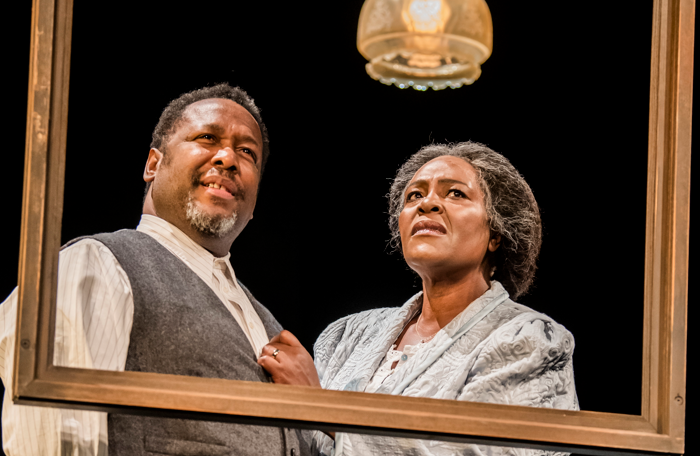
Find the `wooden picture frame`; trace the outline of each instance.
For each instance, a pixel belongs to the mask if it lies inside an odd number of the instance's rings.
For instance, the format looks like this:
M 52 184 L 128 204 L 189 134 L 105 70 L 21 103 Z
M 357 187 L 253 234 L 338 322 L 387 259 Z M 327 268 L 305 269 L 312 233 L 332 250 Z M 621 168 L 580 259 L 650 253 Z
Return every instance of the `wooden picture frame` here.
M 683 453 L 684 445 L 685 383 L 692 92 L 695 0 L 654 0 L 651 70 L 645 276 L 642 411 L 640 416 L 583 411 L 569 411 L 324 390 L 310 388 L 135 372 L 113 372 L 52 366 L 53 327 L 63 198 L 71 40 L 72 0 L 34 0 L 33 8 L 24 190 L 19 271 L 19 307 L 12 397 L 15 403 L 239 422 L 335 430 L 574 451 L 580 454 Z

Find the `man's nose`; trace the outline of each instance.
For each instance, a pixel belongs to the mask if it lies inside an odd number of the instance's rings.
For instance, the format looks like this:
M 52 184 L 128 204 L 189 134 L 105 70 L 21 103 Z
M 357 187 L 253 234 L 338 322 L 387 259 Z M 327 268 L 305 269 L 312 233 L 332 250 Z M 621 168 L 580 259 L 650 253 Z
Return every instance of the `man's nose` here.
M 237 169 L 237 163 L 238 165 L 237 157 L 235 153 L 231 147 L 223 147 L 217 151 L 217 153 L 213 156 L 211 161 L 214 166 L 226 169 L 235 170 Z
M 431 192 L 426 197 L 422 198 L 417 210 L 421 213 L 435 212 L 436 213 L 442 213 L 444 208 L 443 207 L 442 202 L 438 196 Z

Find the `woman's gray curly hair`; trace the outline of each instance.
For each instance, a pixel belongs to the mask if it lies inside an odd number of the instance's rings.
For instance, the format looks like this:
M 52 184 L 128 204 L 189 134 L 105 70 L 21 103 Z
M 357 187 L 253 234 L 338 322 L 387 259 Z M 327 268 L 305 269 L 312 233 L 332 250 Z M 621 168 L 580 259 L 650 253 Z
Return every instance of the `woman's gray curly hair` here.
M 481 189 L 484 195 L 484 202 L 492 235 L 501 234 L 501 245 L 490 258 L 490 265 L 494 268 L 493 279 L 499 281 L 514 299 L 526 293 L 534 278 L 537 258 L 541 248 L 542 225 L 538 206 L 529 185 L 508 160 L 503 156 L 482 144 L 469 142 L 451 144 L 435 144 L 424 147 L 408 159 L 399 169 L 388 194 L 389 204 L 389 225 L 391 233 L 390 245 L 398 250 L 401 244 L 398 220 L 404 205 L 404 191 L 417 171 L 428 162 L 440 156 L 453 156 L 461 158 L 474 167 L 478 174 Z

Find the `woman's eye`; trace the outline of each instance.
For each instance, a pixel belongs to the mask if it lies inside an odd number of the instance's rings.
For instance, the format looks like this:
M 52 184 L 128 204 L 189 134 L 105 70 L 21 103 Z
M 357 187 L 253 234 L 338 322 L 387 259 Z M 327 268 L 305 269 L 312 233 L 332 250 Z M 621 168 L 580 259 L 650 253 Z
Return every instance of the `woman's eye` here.
M 214 135 L 210 134 L 205 134 L 198 136 L 198 139 L 203 139 L 213 141 L 216 139 Z
M 414 191 L 407 194 L 406 199 L 407 201 L 411 201 L 421 197 L 423 196 L 418 191 Z
M 457 189 L 450 189 L 447 194 L 451 194 L 457 197 L 464 197 L 466 196 L 465 193 Z

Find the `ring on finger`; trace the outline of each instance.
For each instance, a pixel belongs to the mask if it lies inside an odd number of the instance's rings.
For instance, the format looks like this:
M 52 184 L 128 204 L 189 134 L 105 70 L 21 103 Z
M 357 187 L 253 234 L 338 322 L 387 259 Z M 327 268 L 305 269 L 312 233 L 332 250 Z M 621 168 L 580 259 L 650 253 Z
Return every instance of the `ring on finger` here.
M 276 348 L 272 353 L 271 355 L 275 360 L 277 356 L 280 351 L 280 350 Z

